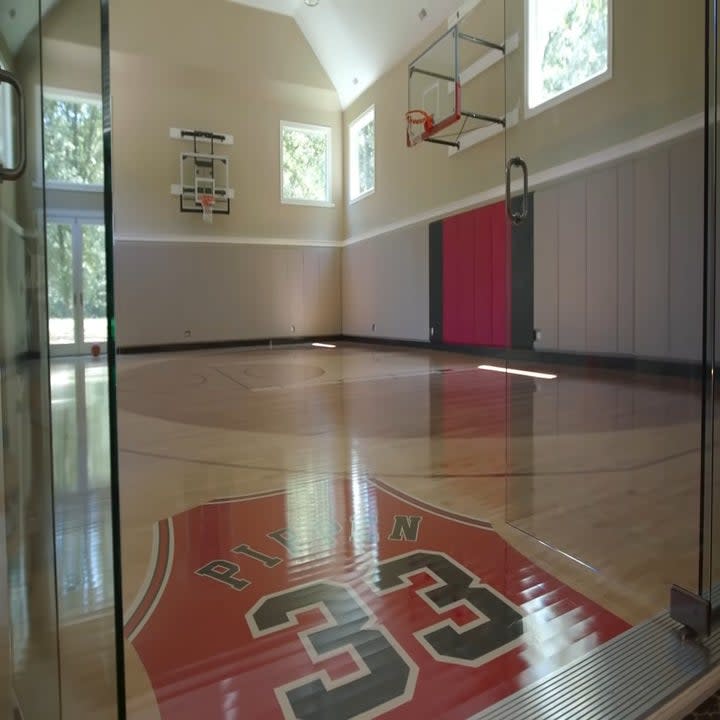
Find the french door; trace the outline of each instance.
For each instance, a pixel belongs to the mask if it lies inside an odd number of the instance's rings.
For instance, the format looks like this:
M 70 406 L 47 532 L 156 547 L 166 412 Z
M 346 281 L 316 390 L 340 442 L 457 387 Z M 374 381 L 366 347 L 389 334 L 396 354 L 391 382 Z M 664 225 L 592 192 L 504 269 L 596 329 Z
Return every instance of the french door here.
M 97 345 L 101 353 L 105 351 L 107 340 L 107 319 L 105 247 L 105 230 L 103 217 L 89 216 L 71 216 L 49 213 L 47 224 L 48 258 L 49 325 L 51 349 L 54 356 L 84 355 Z

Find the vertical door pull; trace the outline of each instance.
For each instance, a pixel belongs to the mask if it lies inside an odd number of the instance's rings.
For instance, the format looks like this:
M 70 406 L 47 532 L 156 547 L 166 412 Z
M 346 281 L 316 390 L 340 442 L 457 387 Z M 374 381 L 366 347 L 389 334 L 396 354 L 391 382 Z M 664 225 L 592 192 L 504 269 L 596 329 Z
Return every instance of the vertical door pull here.
M 22 86 L 16 77 L 11 73 L 5 70 L 0 69 L 0 84 L 7 83 L 13 87 L 18 97 L 17 110 L 18 146 L 18 158 L 15 166 L 10 168 L 4 167 L 0 164 L 0 181 L 7 180 L 13 181 L 19 179 L 23 174 L 26 168 L 27 158 L 27 144 L 26 121 L 25 96 Z
M 506 168 L 506 211 L 509 219 L 515 225 L 521 224 L 527 219 L 529 210 L 529 192 L 528 169 L 526 162 L 521 157 L 513 157 L 508 162 Z M 515 166 L 521 168 L 523 175 L 523 196 L 521 208 L 519 212 L 514 212 L 512 208 L 512 194 L 511 190 L 512 178 L 512 171 Z

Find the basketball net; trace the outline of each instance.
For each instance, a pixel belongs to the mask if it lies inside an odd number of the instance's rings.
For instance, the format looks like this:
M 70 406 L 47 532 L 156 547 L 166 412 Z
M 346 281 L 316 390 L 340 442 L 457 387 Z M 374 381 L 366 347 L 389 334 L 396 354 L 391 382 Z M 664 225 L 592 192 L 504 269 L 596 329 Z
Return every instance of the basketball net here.
M 202 194 L 197 198 L 202 208 L 203 221 L 210 224 L 213 222 L 213 210 L 215 203 L 215 199 L 214 195 Z
M 433 117 L 427 111 L 416 109 L 418 110 L 411 110 L 406 113 L 407 127 L 407 142 L 409 148 L 417 145 L 425 139 L 427 133 L 431 131 L 433 127 Z

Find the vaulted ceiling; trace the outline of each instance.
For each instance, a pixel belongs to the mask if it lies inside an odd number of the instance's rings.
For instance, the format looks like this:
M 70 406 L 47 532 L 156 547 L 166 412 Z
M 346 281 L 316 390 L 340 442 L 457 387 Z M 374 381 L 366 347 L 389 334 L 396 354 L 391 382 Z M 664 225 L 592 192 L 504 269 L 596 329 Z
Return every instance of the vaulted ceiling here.
M 30 31 L 36 27 L 38 18 L 38 1 L 26 0 L 0 0 L 0 31 L 12 54 L 17 52 Z M 45 14 L 55 5 L 58 0 L 43 0 L 42 4 Z
M 337 90 L 342 106 L 347 107 L 382 75 L 429 35 L 463 4 L 462 0 L 320 0 L 316 7 L 308 7 L 303 0 L 231 0 L 242 4 L 294 17 Z M 420 16 L 422 9 L 427 13 L 423 20 Z
M 402 59 L 411 49 L 419 44 L 463 4 L 462 0 L 320 0 L 315 8 L 307 6 L 303 0 L 231 0 L 241 4 L 294 17 L 335 87 L 343 107 L 347 107 L 391 67 Z M 30 30 L 34 29 L 37 19 L 37 4 L 29 0 L 0 0 L 0 27 L 5 40 L 13 53 L 17 51 Z M 43 0 L 42 4 L 46 13 L 58 0 Z M 423 9 L 426 14 L 423 20 L 420 15 Z

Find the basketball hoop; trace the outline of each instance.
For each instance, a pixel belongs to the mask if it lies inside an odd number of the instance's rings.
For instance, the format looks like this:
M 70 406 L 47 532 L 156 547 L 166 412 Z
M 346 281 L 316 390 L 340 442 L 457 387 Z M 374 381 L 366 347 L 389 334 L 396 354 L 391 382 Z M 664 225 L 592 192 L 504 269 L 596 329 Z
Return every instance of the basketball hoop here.
M 207 223 L 212 223 L 213 219 L 213 209 L 215 205 L 215 199 L 214 195 L 206 194 L 202 194 L 198 196 L 198 201 L 202 208 L 203 220 Z
M 407 141 L 408 147 L 412 147 L 423 141 L 428 133 L 432 130 L 434 122 L 433 116 L 423 110 L 416 109 L 406 112 L 407 128 Z

